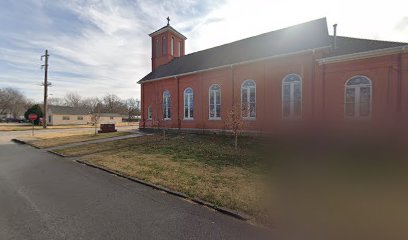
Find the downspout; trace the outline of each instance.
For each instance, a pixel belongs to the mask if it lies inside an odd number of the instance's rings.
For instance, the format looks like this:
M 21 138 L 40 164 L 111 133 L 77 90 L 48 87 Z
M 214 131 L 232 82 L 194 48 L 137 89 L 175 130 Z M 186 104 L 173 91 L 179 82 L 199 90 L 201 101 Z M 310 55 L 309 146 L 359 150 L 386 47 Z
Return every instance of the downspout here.
M 402 115 L 402 110 L 401 106 L 402 102 L 402 67 L 403 69 L 402 62 L 402 54 L 401 52 L 398 56 L 398 69 L 397 86 L 397 116 L 399 121 Z
M 322 108 L 322 116 L 324 122 L 326 119 L 326 65 L 322 65 L 322 103 L 323 101 Z
M 396 116 L 398 111 L 397 109 L 393 109 L 393 107 L 395 107 L 390 104 L 394 103 L 393 102 L 392 96 L 393 94 L 389 92 L 392 91 L 392 84 L 390 87 L 390 83 L 392 80 L 392 74 L 393 66 L 389 65 L 387 69 L 387 79 L 386 92 L 386 96 L 387 114 L 385 115 L 390 116 L 390 115 L 392 116 L 392 120 L 394 120 L 395 116 Z M 386 121 L 390 120 L 389 119 L 387 116 Z M 398 94 L 399 93 L 395 94 L 398 95 Z M 391 107 L 389 106 L 391 105 Z M 398 86 L 398 83 L 397 84 Z M 398 90 L 397 91 L 398 93 Z M 397 97 L 398 99 L 398 96 Z
M 233 65 L 230 65 L 231 75 L 232 91 L 232 107 L 234 106 L 235 102 L 235 93 L 234 80 Z
M 180 112 L 180 96 L 179 81 L 179 77 L 175 77 L 175 78 L 177 81 L 177 119 L 178 129 L 180 132 L 181 127 Z
M 141 114 L 142 126 L 140 126 L 139 124 L 139 130 L 142 127 L 144 130 L 145 126 L 145 122 L 144 111 L 145 113 L 144 108 L 144 84 L 141 84 Z
M 315 120 L 315 88 L 316 68 L 316 54 L 315 49 L 313 49 L 312 56 L 312 76 L 311 81 L 312 81 L 311 85 L 312 99 L 311 98 L 312 104 L 312 118 L 314 122 Z
M 200 103 L 201 109 L 201 123 L 202 133 L 203 135 L 205 130 L 204 109 L 204 104 L 208 104 L 208 102 L 207 103 L 205 98 L 204 100 L 204 94 L 202 94 L 201 95 L 201 105 Z M 204 82 L 203 75 L 202 73 L 198 75 L 200 75 L 201 91 L 203 93 L 204 91 Z M 208 101 L 209 98 L 209 96 L 208 95 L 207 101 Z M 207 92 L 208 94 L 208 89 Z
M 231 109 L 234 109 L 235 101 L 235 94 L 234 79 L 233 69 L 233 65 L 230 65 L 231 75 L 232 92 L 232 104 Z M 226 127 L 225 123 L 224 125 L 224 129 L 227 131 L 229 129 L 225 129 Z
M 260 132 L 262 133 L 264 129 L 267 130 L 268 130 L 267 122 L 269 109 L 266 108 L 266 97 L 267 81 L 266 76 L 267 78 L 266 69 L 266 64 L 264 64 L 263 67 L 263 72 L 264 80 L 263 85 L 264 83 L 263 94 L 263 113 L 264 115 L 262 119 L 261 117 L 260 124 Z

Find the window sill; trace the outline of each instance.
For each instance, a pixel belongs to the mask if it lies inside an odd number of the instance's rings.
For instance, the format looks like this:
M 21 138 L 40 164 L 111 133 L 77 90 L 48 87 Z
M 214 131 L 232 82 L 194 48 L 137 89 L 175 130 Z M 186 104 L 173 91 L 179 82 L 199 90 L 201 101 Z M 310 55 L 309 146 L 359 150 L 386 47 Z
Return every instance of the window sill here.
M 221 118 L 209 118 L 208 120 L 212 121 L 223 120 Z
M 165 121 L 171 121 L 171 118 L 164 118 L 166 119 L 162 119 Z
M 193 121 L 195 119 L 193 118 L 185 118 L 182 120 L 187 121 Z
M 248 121 L 256 121 L 256 117 L 244 117 L 241 119 Z

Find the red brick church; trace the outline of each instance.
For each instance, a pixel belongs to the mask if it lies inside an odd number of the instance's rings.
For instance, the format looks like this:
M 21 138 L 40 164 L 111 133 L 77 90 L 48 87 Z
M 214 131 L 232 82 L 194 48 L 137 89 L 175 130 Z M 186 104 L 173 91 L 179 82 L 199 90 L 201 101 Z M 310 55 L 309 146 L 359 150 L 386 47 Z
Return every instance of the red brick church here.
M 405 122 L 408 118 L 408 43 L 371 40 L 337 36 L 335 24 L 333 36 L 329 35 L 326 19 L 323 18 L 244 39 L 227 44 L 185 55 L 185 42 L 187 38 L 168 24 L 162 28 L 150 34 L 152 45 L 152 71 L 138 82 L 141 86 L 141 107 L 142 111 L 140 129 L 161 127 L 188 130 L 227 130 L 225 120 L 230 110 L 237 105 L 243 108 L 242 118 L 248 131 L 276 131 L 287 123 L 300 122 L 328 122 L 338 124 L 354 122 L 387 123 Z

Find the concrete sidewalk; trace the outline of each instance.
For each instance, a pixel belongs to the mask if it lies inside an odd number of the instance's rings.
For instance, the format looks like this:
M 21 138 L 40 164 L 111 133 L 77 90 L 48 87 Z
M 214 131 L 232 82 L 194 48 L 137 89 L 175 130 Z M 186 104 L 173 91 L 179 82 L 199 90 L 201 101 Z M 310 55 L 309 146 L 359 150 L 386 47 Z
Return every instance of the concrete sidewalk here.
M 84 145 L 96 143 L 100 143 L 113 141 L 127 139 L 134 138 L 146 135 L 147 134 L 140 133 L 137 133 L 133 134 L 122 136 L 113 137 L 100 139 L 94 140 L 85 141 L 74 143 L 58 146 L 48 148 L 44 148 L 44 150 L 49 151 L 51 151 L 64 148 L 71 147 L 81 146 Z
M 0 144 L 11 144 L 11 140 L 14 139 L 30 139 L 32 134 L 31 130 L 27 130 L 25 131 L 0 131 Z M 94 133 L 94 128 L 73 128 L 71 129 L 54 129 L 36 130 L 35 133 L 35 137 L 42 136 L 47 136 L 48 134 L 63 133 L 79 133 L 83 134 L 87 133 L 91 134 Z M 138 133 L 138 129 L 136 129 L 132 126 L 127 127 L 127 126 L 123 127 L 117 127 L 118 132 L 133 132 Z

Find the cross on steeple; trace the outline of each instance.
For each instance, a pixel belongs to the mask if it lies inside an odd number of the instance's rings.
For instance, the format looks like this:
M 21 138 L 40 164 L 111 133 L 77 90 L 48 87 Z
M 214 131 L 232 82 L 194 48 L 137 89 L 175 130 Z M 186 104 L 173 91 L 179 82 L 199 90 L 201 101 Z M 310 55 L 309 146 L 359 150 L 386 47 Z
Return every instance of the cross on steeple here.
M 171 25 L 170 24 L 170 19 L 171 18 L 167 17 L 167 26 Z

